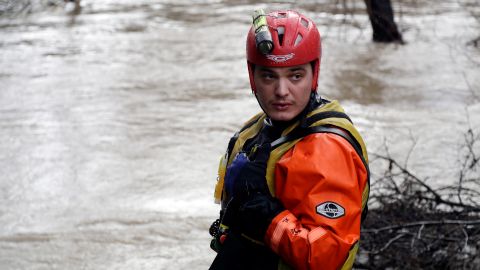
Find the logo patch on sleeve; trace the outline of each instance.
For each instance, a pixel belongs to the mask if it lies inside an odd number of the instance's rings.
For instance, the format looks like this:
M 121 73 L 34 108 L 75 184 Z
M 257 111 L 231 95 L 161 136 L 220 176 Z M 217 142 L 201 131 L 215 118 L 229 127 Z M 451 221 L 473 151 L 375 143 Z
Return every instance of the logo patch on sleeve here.
M 335 219 L 340 217 L 344 215 L 345 213 L 345 209 L 340 205 L 336 203 L 332 202 L 324 202 L 316 207 L 316 212 L 319 214 L 328 218 Z

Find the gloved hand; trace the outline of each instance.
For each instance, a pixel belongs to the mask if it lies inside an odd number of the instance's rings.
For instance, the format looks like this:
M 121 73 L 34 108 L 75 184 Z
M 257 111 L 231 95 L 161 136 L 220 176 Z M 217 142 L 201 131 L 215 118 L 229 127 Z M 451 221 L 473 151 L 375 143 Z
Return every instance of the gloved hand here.
M 256 192 L 249 195 L 243 204 L 239 208 L 237 214 L 237 222 L 233 230 L 239 232 L 256 241 L 263 242 L 264 237 L 267 230 L 273 219 L 285 209 L 279 200 L 272 197 L 269 193 L 267 194 L 259 192 Z
M 258 192 L 269 194 L 266 178 L 266 172 L 267 164 L 270 154 L 271 147 L 269 143 L 267 143 L 260 146 L 257 146 L 256 149 L 239 171 L 232 183 L 232 187 L 230 197 L 234 198 L 236 202 L 241 204 L 250 194 Z
M 267 185 L 266 176 L 267 163 L 270 155 L 271 147 L 269 143 L 257 147 L 252 156 L 248 157 L 243 153 L 236 157 L 228 171 L 226 182 L 227 188 L 227 195 L 231 198 L 228 204 L 222 223 L 228 225 L 233 233 L 246 235 L 247 237 L 257 241 L 262 242 L 266 231 L 273 218 L 284 209 L 280 202 L 271 196 Z

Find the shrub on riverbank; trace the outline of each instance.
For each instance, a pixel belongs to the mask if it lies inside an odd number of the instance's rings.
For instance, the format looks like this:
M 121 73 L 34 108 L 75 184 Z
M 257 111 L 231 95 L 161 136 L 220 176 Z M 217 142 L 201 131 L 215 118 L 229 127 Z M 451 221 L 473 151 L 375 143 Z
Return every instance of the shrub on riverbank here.
M 454 184 L 435 188 L 426 183 L 425 179 L 421 179 L 389 155 L 388 150 L 386 155 L 373 155 L 374 160 L 383 162 L 385 166 L 385 172 L 377 179 L 372 179 L 371 195 L 369 204 L 371 208 L 367 218 L 362 225 L 362 236 L 359 254 L 356 264 L 356 269 L 480 269 L 480 137 L 470 129 L 465 133 L 465 143 L 462 149 L 464 155 L 462 159 L 458 178 Z

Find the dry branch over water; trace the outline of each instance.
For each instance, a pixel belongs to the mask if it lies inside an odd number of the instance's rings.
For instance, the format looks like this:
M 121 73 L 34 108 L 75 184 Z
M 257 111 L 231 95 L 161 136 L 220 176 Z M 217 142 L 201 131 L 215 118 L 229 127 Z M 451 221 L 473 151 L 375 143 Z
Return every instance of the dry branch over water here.
M 465 134 L 465 141 L 461 150 L 463 154 L 457 179 L 454 184 L 438 187 L 434 187 L 428 184 L 428 179 L 422 179 L 418 177 L 404 165 L 392 158 L 387 149 L 385 155 L 373 154 L 374 160 L 384 162 L 385 170 L 378 178 L 372 180 L 372 191 L 370 199 L 371 208 L 367 218 L 362 226 L 361 248 L 356 265 L 357 269 L 480 269 L 480 135 L 475 135 L 471 128 Z

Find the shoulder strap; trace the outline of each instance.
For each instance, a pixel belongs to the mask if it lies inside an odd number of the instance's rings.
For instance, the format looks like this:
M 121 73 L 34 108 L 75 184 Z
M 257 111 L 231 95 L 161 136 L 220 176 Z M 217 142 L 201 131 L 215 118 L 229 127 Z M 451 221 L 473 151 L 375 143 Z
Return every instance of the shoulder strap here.
M 237 132 L 231 137 L 228 144 L 227 151 L 228 156 L 230 156 L 232 152 L 236 142 L 238 140 L 240 133 L 244 131 L 252 126 L 259 121 L 262 116 L 262 114 L 257 114 L 259 115 L 255 116 L 250 120 Z
M 352 145 L 359 156 L 363 157 L 361 148 L 358 142 L 349 134 L 344 130 L 340 128 L 333 126 L 328 126 L 322 125 L 320 126 L 316 126 L 305 128 L 295 130 L 285 136 L 279 138 L 271 143 L 272 150 L 284 143 L 305 137 L 311 134 L 318 133 L 332 133 L 342 137 L 346 140 Z
M 347 114 L 344 113 L 339 111 L 323 111 L 325 112 L 320 112 L 313 115 L 306 120 L 306 126 L 310 126 L 314 123 L 320 120 L 328 118 L 343 118 L 347 119 L 350 123 L 354 123 L 352 121 Z

